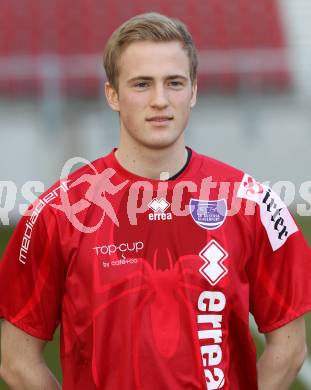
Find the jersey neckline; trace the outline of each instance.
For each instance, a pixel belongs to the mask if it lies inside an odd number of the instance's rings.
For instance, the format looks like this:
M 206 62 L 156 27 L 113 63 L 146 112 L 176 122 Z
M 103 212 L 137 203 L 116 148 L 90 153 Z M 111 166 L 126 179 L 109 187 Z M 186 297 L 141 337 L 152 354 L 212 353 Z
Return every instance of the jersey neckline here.
M 193 179 L 193 176 L 197 174 L 203 162 L 201 156 L 188 146 L 186 146 L 189 154 L 189 151 L 191 155 L 188 162 L 178 173 L 174 175 L 170 178 L 166 180 L 154 179 L 144 177 L 129 171 L 124 167 L 120 164 L 115 155 L 115 151 L 118 149 L 115 146 L 111 151 L 106 157 L 106 162 L 107 166 L 115 169 L 117 173 L 125 179 L 132 181 L 147 181 L 154 184 L 162 183 L 166 183 L 171 186 L 183 180 Z

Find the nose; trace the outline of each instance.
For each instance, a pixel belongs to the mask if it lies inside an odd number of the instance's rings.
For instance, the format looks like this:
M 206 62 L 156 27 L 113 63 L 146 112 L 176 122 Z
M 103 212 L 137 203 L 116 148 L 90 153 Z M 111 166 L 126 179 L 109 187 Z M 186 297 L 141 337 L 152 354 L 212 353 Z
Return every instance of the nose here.
M 162 85 L 158 85 L 156 86 L 155 86 L 151 96 L 150 105 L 152 108 L 156 108 L 161 109 L 166 108 L 168 105 L 168 99 L 166 94 L 165 87 Z

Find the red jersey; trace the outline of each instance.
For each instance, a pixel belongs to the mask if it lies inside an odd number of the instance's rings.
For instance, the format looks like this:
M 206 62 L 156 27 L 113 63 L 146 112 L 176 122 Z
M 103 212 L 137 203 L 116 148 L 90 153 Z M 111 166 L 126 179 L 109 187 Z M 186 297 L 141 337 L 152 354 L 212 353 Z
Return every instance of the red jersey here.
M 249 330 L 249 312 L 253 314 L 261 332 L 269 332 L 293 320 L 311 309 L 311 262 L 310 249 L 284 204 L 271 190 L 237 169 L 193 151 L 188 165 L 176 178 L 167 181 L 147 179 L 126 171 L 117 161 L 113 152 L 79 169 L 41 195 L 21 219 L 6 249 L 0 268 L 0 315 L 29 334 L 45 340 L 51 340 L 56 327 L 61 323 L 61 359 L 63 374 L 63 390 L 157 390 L 202 389 L 252 390 L 257 388 L 255 347 Z

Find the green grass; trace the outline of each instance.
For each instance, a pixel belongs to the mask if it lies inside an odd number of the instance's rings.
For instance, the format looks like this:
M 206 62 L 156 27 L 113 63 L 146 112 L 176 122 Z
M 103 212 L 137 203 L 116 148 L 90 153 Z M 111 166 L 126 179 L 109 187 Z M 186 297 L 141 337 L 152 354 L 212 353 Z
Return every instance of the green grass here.
M 59 330 L 57 330 L 55 334 L 53 342 L 47 344 L 45 352 L 45 356 L 47 364 L 55 375 L 61 382 L 61 372 L 59 358 Z M 296 218 L 304 234 L 304 235 L 311 246 L 311 218 L 305 217 Z M 7 243 L 12 232 L 12 230 L 8 228 L 2 228 L 0 231 L 0 257 Z M 307 331 L 307 339 L 309 350 L 311 352 L 311 313 L 306 315 Z M 294 384 L 291 386 L 291 390 L 309 390 L 296 380 Z M 263 345 L 254 334 L 258 352 L 259 355 L 263 349 Z M 0 380 L 0 390 L 6 390 L 8 389 L 6 385 Z
M 10 228 L 3 228 L 3 226 L 0 230 L 0 256 L 1 256 L 10 237 L 12 233 L 12 229 Z

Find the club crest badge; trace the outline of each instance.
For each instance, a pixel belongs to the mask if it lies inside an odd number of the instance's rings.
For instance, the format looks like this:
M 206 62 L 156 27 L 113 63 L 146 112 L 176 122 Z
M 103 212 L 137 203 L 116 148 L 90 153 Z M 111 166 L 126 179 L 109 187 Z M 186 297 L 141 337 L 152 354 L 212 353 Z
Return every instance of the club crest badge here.
M 213 200 L 208 200 L 190 199 L 190 211 L 192 219 L 201 227 L 205 229 L 212 230 L 219 228 L 224 222 L 226 218 L 227 214 L 227 204 L 225 199 Z

